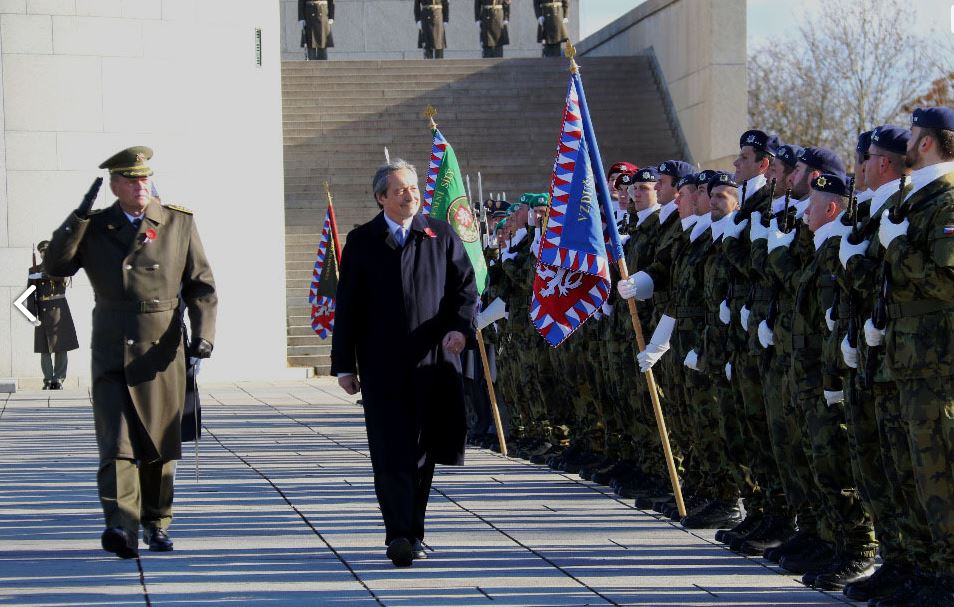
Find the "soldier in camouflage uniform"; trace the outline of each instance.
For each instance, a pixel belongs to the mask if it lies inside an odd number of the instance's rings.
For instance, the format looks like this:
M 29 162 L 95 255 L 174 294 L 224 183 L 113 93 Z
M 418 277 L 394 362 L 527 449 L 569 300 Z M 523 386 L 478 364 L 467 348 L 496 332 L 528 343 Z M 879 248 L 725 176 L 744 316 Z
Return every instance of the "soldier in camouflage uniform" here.
M 954 401 L 951 394 L 951 376 L 954 372 L 954 304 L 954 190 L 954 110 L 947 108 L 918 108 L 912 117 L 912 137 L 907 146 L 906 161 L 912 170 L 911 186 L 895 217 L 881 218 L 878 237 L 884 250 L 885 289 L 881 292 L 888 313 L 885 331 L 869 318 L 864 327 L 866 344 L 875 348 L 883 343 L 886 353 L 885 366 L 896 384 L 900 398 L 902 423 L 907 427 L 918 498 L 925 513 L 933 544 L 929 570 L 892 596 L 877 603 L 885 607 L 923 605 L 954 606 L 954 474 Z

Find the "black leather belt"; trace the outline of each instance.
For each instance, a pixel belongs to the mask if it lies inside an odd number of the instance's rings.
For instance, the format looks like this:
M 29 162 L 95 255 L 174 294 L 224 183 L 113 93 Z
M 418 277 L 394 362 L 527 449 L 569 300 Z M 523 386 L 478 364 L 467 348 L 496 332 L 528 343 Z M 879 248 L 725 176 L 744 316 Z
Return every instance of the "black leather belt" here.
M 179 304 L 179 298 L 168 300 L 160 300 L 156 299 L 147 301 L 123 301 L 119 302 L 101 301 L 96 301 L 96 307 L 104 310 L 148 313 L 168 311 L 177 308 Z

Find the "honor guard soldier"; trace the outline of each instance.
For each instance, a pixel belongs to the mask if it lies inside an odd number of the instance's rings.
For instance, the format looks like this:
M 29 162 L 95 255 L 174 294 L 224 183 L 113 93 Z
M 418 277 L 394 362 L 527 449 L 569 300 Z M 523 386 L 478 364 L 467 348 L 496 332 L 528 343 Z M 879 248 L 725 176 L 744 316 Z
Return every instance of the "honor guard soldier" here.
M 566 26 L 568 24 L 569 0 L 534 0 L 534 8 L 538 23 L 538 42 L 543 42 L 543 49 L 542 56 L 547 57 L 562 57 L 562 46 L 569 38 Z
M 67 352 L 79 348 L 73 321 L 65 294 L 67 283 L 66 279 L 47 275 L 42 258 L 46 253 L 50 241 L 42 241 L 36 246 L 42 261 L 29 269 L 28 284 L 36 286 L 36 290 L 29 298 L 27 304 L 28 310 L 37 318 L 34 322 L 35 327 L 34 352 L 41 354 L 41 366 L 44 376 L 43 389 L 60 390 L 66 375 L 68 359 Z
M 509 44 L 509 34 L 508 29 L 511 6 L 511 0 L 475 0 L 475 19 L 480 31 L 480 40 L 483 58 L 503 58 L 503 46 Z
M 298 14 L 299 24 L 302 28 L 302 35 L 301 46 L 307 48 L 307 60 L 328 60 L 327 48 L 334 46 L 331 28 L 334 22 L 334 13 L 335 7 L 334 0 L 298 0 Z
M 171 521 L 175 462 L 181 458 L 181 420 L 186 390 L 186 359 L 179 308 L 181 300 L 188 309 L 192 338 L 188 356 L 209 358 L 214 340 L 217 297 L 213 277 L 190 210 L 160 203 L 151 195 L 149 161 L 153 151 L 146 147 L 132 147 L 115 154 L 99 166 L 109 170 L 110 188 L 118 200 L 106 209 L 91 211 L 101 180 L 97 180 L 81 204 L 53 234 L 44 262 L 50 274 L 69 277 L 84 268 L 95 293 L 92 328 L 92 398 L 99 458 L 97 485 L 107 527 L 101 537 L 102 548 L 124 559 L 138 556 L 137 532 L 142 523 L 145 542 L 153 552 L 173 550 L 167 530 Z
M 443 59 L 446 43 L 445 25 L 449 19 L 449 0 L 414 0 L 414 15 L 419 32 L 418 48 L 424 48 L 424 59 Z

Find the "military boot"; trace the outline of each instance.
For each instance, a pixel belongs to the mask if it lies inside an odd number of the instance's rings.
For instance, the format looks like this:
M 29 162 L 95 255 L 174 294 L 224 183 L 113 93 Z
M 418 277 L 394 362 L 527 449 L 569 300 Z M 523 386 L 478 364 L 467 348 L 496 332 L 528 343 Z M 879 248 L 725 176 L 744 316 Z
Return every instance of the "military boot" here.
M 831 544 L 816 537 L 816 541 L 809 547 L 800 553 L 796 554 L 783 556 L 779 562 L 781 568 L 791 573 L 803 575 L 809 572 L 817 572 L 828 566 L 832 561 L 834 554 L 834 550 Z
M 813 547 L 816 541 L 820 541 L 814 530 L 800 529 L 779 546 L 779 547 L 767 550 L 762 556 L 772 562 L 779 563 L 782 558 L 786 556 L 794 556 L 802 554 L 804 551 Z
M 885 598 L 889 596 L 905 584 L 913 575 L 913 568 L 910 564 L 886 561 L 868 578 L 846 584 L 843 591 L 846 597 L 853 601 L 867 601 L 873 599 Z
M 810 586 L 818 589 L 831 591 L 843 589 L 847 584 L 865 579 L 871 576 L 875 572 L 874 565 L 875 561 L 873 557 L 866 557 L 855 555 L 846 554 L 837 556 L 830 566 L 823 571 L 817 573 L 811 581 Z
M 765 519 L 761 512 L 747 512 L 745 517 L 741 522 L 730 529 L 719 529 L 715 534 L 715 540 L 725 544 L 729 544 L 738 537 L 746 536 L 760 526 Z
M 913 602 L 918 595 L 923 591 L 932 587 L 936 580 L 934 575 L 916 568 L 896 590 L 885 597 L 881 598 L 873 598 L 868 601 L 869 607 L 921 607 L 923 603 L 917 603 Z
M 743 521 L 738 499 L 731 500 L 714 500 L 698 511 L 683 518 L 680 522 L 687 529 L 715 529 L 737 524 Z
M 618 458 L 611 456 L 607 456 L 593 464 L 582 466 L 579 472 L 580 479 L 591 481 L 596 473 L 602 470 L 609 470 L 618 464 L 620 460 Z
M 767 516 L 765 525 L 747 536 L 739 538 L 731 543 L 731 550 L 750 556 L 762 555 L 767 549 L 778 547 L 795 532 L 794 522 L 787 516 Z

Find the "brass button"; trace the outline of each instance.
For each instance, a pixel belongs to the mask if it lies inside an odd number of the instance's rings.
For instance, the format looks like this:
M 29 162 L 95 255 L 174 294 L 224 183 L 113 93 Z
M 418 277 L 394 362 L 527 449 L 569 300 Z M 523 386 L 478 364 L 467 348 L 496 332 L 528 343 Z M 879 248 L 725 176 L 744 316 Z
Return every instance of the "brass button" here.
M 134 345 L 134 340 L 130 340 L 132 339 L 126 341 L 127 345 Z

